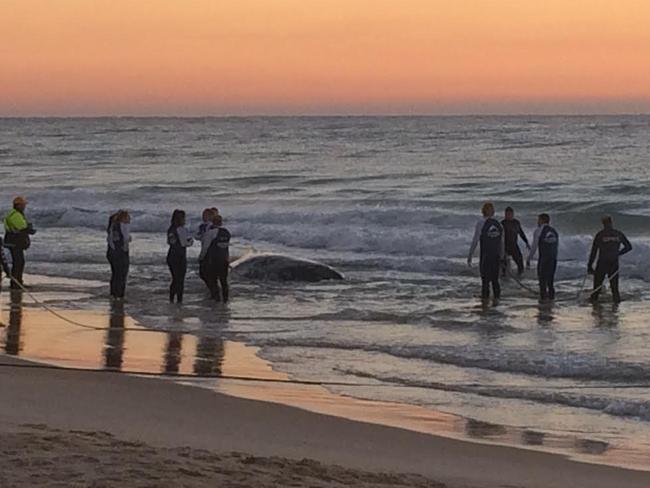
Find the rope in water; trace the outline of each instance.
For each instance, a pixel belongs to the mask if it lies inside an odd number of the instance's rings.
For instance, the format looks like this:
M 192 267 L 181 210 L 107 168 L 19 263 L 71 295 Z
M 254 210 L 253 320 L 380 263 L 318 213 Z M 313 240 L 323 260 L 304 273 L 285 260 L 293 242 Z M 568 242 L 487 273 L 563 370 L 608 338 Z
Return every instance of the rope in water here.
M 590 292 L 590 294 L 594 294 L 600 292 L 606 285 L 605 279 L 602 284 L 593 290 L 585 287 L 589 274 L 586 274 L 578 291 L 575 300 L 576 302 L 580 301 L 581 295 L 586 292 Z M 506 270 L 510 278 L 512 278 L 518 286 L 529 292 L 535 296 L 535 297 L 540 296 L 538 292 L 525 284 L 515 275 L 512 272 L 508 267 Z M 617 271 L 608 277 L 609 281 L 615 277 L 619 274 L 620 270 L 619 268 Z M 570 299 L 567 299 L 563 301 L 574 301 Z

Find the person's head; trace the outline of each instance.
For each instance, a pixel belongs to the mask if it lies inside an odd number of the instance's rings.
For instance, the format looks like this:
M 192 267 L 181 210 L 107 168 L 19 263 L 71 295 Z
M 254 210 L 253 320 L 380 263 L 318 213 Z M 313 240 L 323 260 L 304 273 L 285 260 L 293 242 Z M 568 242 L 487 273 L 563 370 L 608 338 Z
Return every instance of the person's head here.
M 213 210 L 209 208 L 207 208 L 203 210 L 202 215 L 202 220 L 205 222 L 211 222 L 212 220 L 213 214 Z
M 613 226 L 613 219 L 611 216 L 607 215 L 606 215 L 602 217 L 601 221 L 603 225 L 604 228 L 612 228 Z
M 212 221 L 213 225 L 217 226 L 221 226 L 223 223 L 223 219 L 221 215 L 217 213 L 213 215 L 213 219 Z
M 495 208 L 492 202 L 487 202 L 483 204 L 481 211 L 483 216 L 486 217 L 493 217 L 495 213 Z
M 115 214 L 113 219 L 114 223 L 123 223 L 125 224 L 130 223 L 130 214 L 125 210 L 120 210 Z
M 26 208 L 28 203 L 26 199 L 22 196 L 18 196 L 14 198 L 13 203 L 13 208 L 23 213 Z
M 543 213 L 538 215 L 538 225 L 546 225 L 550 224 L 550 219 L 551 221 L 549 214 L 545 213 Z
M 512 220 L 514 217 L 514 210 L 512 207 L 508 206 L 505 210 L 505 219 L 508 220 Z
M 213 206 L 210 210 L 214 213 L 212 214 L 217 214 L 218 216 L 219 212 L 218 208 L 214 207 Z
M 177 227 L 184 226 L 186 222 L 186 215 L 185 211 L 179 209 L 175 209 L 173 212 L 171 219 L 171 225 L 175 227 Z

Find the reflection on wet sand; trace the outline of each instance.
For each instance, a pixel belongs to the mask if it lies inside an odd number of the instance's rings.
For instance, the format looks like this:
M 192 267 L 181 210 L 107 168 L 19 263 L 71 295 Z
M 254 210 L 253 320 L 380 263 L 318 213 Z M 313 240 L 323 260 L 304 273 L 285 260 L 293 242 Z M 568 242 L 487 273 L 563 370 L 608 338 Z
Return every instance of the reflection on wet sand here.
M 599 303 L 593 303 L 592 316 L 594 319 L 594 327 L 605 329 L 608 328 L 614 329 L 619 327 L 620 323 L 619 308 L 619 304 L 613 304 L 609 306 Z
M 21 339 L 21 335 L 23 311 L 23 305 L 22 301 L 23 297 L 23 291 L 12 289 L 10 292 L 10 301 L 9 324 L 6 332 L 5 345 L 5 352 L 10 355 L 19 355 L 22 348 Z
M 120 371 L 122 369 L 125 338 L 125 315 L 123 302 L 112 302 L 109 317 L 109 326 L 106 335 L 104 350 L 104 365 L 105 369 L 116 370 Z
M 554 308 L 554 304 L 551 302 L 539 302 L 537 309 L 537 321 L 538 325 L 544 327 L 552 325 L 555 319 Z
M 182 333 L 170 332 L 168 334 L 163 363 L 163 373 L 167 375 L 174 375 L 180 372 L 181 357 L 182 351 L 183 335 Z
M 507 433 L 507 429 L 501 425 L 493 424 L 473 419 L 467 419 L 465 426 L 465 430 L 468 436 L 474 438 L 486 438 L 503 436 Z
M 4 331 L 4 349 L 7 353 L 38 361 L 69 367 L 183 376 L 183 382 L 194 382 L 198 385 L 238 397 L 280 403 L 320 413 L 408 429 L 429 434 L 515 446 L 534 446 L 538 449 L 567 453 L 585 459 L 630 466 L 643 466 L 643 452 L 612 446 L 598 440 L 560 436 L 464 418 L 413 405 L 361 400 L 334 394 L 320 386 L 294 384 L 287 381 L 287 375 L 273 370 L 270 364 L 256 356 L 257 349 L 225 340 L 222 333 L 229 323 L 226 316 L 219 327 L 186 334 L 179 332 L 152 332 L 141 327 L 126 314 L 122 304 L 114 304 L 106 314 L 71 311 L 64 312 L 72 319 L 96 326 L 103 330 L 79 329 L 40 310 L 23 307 L 21 294 L 13 294 L 7 316 L 9 325 Z M 269 382 L 262 379 L 279 381 Z

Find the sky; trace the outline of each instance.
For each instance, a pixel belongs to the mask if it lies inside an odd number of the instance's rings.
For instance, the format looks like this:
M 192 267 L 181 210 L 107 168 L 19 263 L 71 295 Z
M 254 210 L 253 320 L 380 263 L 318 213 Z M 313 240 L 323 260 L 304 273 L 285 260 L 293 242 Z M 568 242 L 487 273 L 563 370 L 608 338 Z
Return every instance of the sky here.
M 319 114 L 630 113 L 650 113 L 650 0 L 0 0 L 0 116 L 196 115 Z

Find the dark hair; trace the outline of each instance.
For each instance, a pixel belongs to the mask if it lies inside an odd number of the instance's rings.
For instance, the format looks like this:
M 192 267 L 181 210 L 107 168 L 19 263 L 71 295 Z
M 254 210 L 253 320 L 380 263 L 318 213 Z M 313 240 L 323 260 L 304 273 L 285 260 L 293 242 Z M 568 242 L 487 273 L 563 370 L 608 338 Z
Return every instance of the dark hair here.
M 505 213 L 514 213 L 514 209 L 511 207 L 509 206 L 505 208 Z
M 605 226 L 613 226 L 613 220 L 611 216 L 607 215 L 602 217 L 602 224 Z
M 182 221 L 185 219 L 186 215 L 185 210 L 175 209 L 172 214 L 171 219 L 171 225 L 174 227 L 178 227 L 182 225 Z
M 550 218 L 549 214 L 545 213 L 543 213 L 538 215 L 538 217 L 541 222 L 545 224 L 549 224 L 551 219 Z

